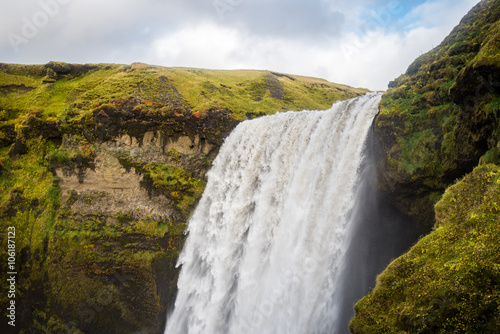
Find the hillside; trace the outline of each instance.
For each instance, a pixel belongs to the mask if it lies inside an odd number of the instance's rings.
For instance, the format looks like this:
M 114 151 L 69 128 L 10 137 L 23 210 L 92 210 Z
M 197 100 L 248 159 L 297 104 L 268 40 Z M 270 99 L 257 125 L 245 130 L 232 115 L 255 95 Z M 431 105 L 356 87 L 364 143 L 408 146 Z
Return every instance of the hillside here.
M 104 64 L 81 65 L 52 62 L 45 65 L 0 64 L 0 227 L 3 234 L 0 258 L 7 259 L 7 229 L 12 226 L 16 227 L 17 313 L 16 333 L 159 333 L 164 324 L 167 310 L 175 295 L 178 270 L 174 267 L 184 241 L 187 220 L 206 185 L 206 173 L 226 136 L 242 120 L 286 110 L 327 109 L 336 101 L 364 94 L 366 90 L 352 88 L 318 79 L 264 71 L 221 71 L 181 68 L 166 68 L 141 64 L 124 65 Z M 1 287 L 7 291 L 7 262 L 3 261 L 0 268 Z M 3 320 L 0 325 L 2 334 L 11 330 Z M 0 304 L 7 305 L 7 294 L 1 294 Z
M 21 113 L 29 111 L 39 110 L 48 118 L 57 118 L 62 116 L 67 109 L 75 109 L 80 114 L 86 114 L 107 103 L 119 100 L 131 100 L 144 109 L 161 109 L 183 113 L 190 112 L 202 117 L 211 109 L 227 109 L 235 119 L 242 120 L 252 116 L 274 113 L 282 110 L 327 109 L 337 100 L 342 100 L 362 94 L 367 91 L 329 82 L 321 79 L 255 70 L 210 70 L 190 68 L 168 68 L 137 63 L 130 65 L 102 64 L 89 64 L 83 65 L 51 62 L 44 65 L 28 65 L 0 64 L 0 101 L 2 108 L 6 111 Z
M 392 82 L 381 103 L 381 111 L 375 122 L 375 131 L 381 143 L 378 178 L 380 187 L 400 210 L 409 214 L 422 230 L 429 229 L 430 233 L 417 242 L 406 254 L 393 261 L 379 276 L 373 291 L 355 305 L 355 315 L 349 327 L 355 333 L 498 333 L 500 329 L 500 252 L 498 248 L 500 244 L 500 186 L 500 1 L 484 0 L 474 7 L 440 45 L 411 64 L 406 73 Z
M 390 88 L 384 95 L 380 106 L 381 112 L 376 119 L 375 131 L 383 147 L 382 157 L 379 168 L 379 181 L 384 191 L 390 192 L 394 204 L 403 212 L 409 213 L 418 223 L 429 229 L 433 223 L 433 206 L 448 186 L 474 168 L 479 161 L 500 163 L 500 116 L 500 6 L 498 1 L 489 0 L 481 2 L 470 11 L 461 22 L 439 46 L 416 59 L 404 74 L 389 84 Z

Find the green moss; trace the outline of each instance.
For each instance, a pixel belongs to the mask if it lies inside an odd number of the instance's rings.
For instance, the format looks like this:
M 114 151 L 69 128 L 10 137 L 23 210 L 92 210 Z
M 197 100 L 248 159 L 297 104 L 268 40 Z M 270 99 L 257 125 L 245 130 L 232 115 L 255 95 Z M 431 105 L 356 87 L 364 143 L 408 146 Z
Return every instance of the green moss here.
M 499 113 L 500 111 L 500 97 L 498 97 L 494 99 L 489 103 L 487 108 L 488 112 L 493 113 Z
M 424 168 L 427 163 L 433 163 L 433 156 L 430 152 L 433 148 L 436 139 L 432 129 L 428 129 L 420 132 L 412 133 L 412 137 L 409 139 L 402 138 L 404 150 L 402 150 L 401 156 L 403 159 L 402 172 L 413 174 L 420 168 Z
M 486 165 L 477 168 L 462 180 L 449 188 L 435 207 L 437 222 L 433 232 L 419 241 L 408 253 L 392 262 L 384 272 L 378 277 L 375 289 L 355 305 L 356 314 L 349 327 L 355 333 L 497 333 L 500 327 L 500 167 L 493 165 Z
M 497 147 L 493 149 L 488 151 L 487 153 L 480 158 L 480 164 L 495 164 L 500 165 L 500 147 Z
M 131 234 L 139 234 L 146 235 L 152 237 L 163 238 L 168 231 L 170 230 L 173 225 L 168 223 L 151 220 L 138 220 L 140 221 L 135 221 L 124 229 L 124 232 Z
M 134 167 L 137 172 L 145 175 L 147 179 L 151 182 L 154 188 L 162 192 L 175 203 L 176 207 L 183 215 L 187 220 L 195 205 L 201 197 L 206 186 L 205 180 L 194 177 L 192 173 L 186 170 L 173 165 L 153 163 L 148 163 L 132 158 L 126 153 L 122 152 L 119 158 L 121 164 L 126 167 Z M 168 153 L 175 160 L 180 159 L 180 155 L 177 151 L 173 150 Z
M 8 226 L 15 226 L 18 270 L 19 274 L 17 283 L 19 302 L 27 307 L 26 319 L 21 314 L 19 318 L 27 332 L 37 331 L 50 333 L 100 331 L 105 328 L 108 333 L 135 332 L 144 326 L 159 327 L 157 314 L 167 312 L 160 302 L 151 268 L 153 262 L 159 254 L 167 254 L 169 258 L 176 259 L 183 244 L 182 234 L 186 224 L 150 219 L 137 219 L 129 213 L 111 215 L 74 213 L 68 206 L 80 197 L 74 192 L 61 207 L 59 189 L 48 164 L 58 157 L 65 161 L 67 156 L 51 142 L 42 138 L 26 140 L 27 152 L 14 159 L 9 158 L 9 147 L 0 148 L 0 160 L 4 162 L 0 175 L 0 228 L 5 232 Z M 142 287 L 139 292 L 131 290 L 115 277 L 116 273 L 131 277 L 127 282 Z M 97 192 L 86 194 L 84 200 L 90 202 L 105 195 Z M 124 295 L 132 295 L 148 301 L 146 304 L 127 299 Z M 177 276 L 175 261 L 169 265 L 173 277 Z M 4 282 L 6 270 L 2 270 L 0 277 Z M 4 244 L 0 256 L 6 257 Z M 167 287 L 174 291 L 175 281 Z M 0 302 L 6 302 L 6 295 L 2 295 Z M 64 305 L 64 309 L 60 311 L 60 305 Z
M 385 154 L 379 166 L 384 182 L 381 188 L 390 189 L 395 203 L 401 211 L 411 214 L 413 219 L 422 225 L 432 226 L 432 192 L 442 192 L 454 180 L 470 171 L 489 150 L 483 161 L 495 162 L 496 146 L 500 132 L 500 119 L 498 111 L 498 90 L 494 87 L 500 78 L 500 64 L 498 54 L 500 31 L 498 20 L 500 16 L 500 7 L 496 1 L 484 0 L 472 9 L 461 22 L 439 46 L 418 58 L 411 64 L 406 72 L 390 84 L 391 88 L 383 95 L 380 105 L 380 113 L 375 120 L 375 130 L 384 147 Z
M 50 164 L 53 167 L 64 165 L 69 166 L 77 166 L 77 165 L 81 168 L 85 168 L 91 166 L 96 155 L 96 150 L 94 145 L 90 144 L 83 144 L 85 145 L 80 145 L 79 149 L 71 149 L 67 148 L 62 145 L 48 154 L 45 158 Z

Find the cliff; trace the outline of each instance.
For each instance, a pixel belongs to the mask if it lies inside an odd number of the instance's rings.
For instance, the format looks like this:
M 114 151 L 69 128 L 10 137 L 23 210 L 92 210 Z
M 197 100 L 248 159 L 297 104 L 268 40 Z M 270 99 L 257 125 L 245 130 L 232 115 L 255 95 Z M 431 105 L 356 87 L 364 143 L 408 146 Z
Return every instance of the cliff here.
M 285 110 L 328 109 L 333 102 L 364 94 L 366 90 L 352 88 L 317 79 L 264 71 L 217 71 L 182 68 L 166 68 L 141 64 L 124 65 L 104 64 L 81 65 L 52 62 L 45 65 L 24 65 L 0 64 L 0 227 L 2 235 L 0 257 L 7 260 L 8 227 L 15 227 L 16 313 L 16 331 L 28 333 L 161 333 L 168 308 L 175 296 L 178 271 L 175 264 L 185 238 L 184 232 L 188 218 L 205 188 L 206 173 L 226 136 L 242 120 Z M 2 260 L 0 270 L 3 292 L 8 290 L 7 261 Z M 2 320 L 0 327 L 4 333 L 12 329 Z M 0 303 L 6 306 L 10 299 L 2 293 Z
M 393 261 L 377 279 L 377 283 L 373 291 L 358 302 L 355 307 L 356 314 L 350 325 L 352 333 L 499 333 L 500 326 L 500 169 L 498 165 L 488 164 L 479 167 L 448 189 L 435 207 L 436 213 L 436 224 L 433 232 L 423 238 L 406 254 Z
M 470 11 L 439 46 L 416 59 L 404 74 L 389 84 L 389 90 L 384 94 L 375 123 L 375 132 L 383 147 L 379 168 L 379 182 L 381 189 L 390 195 L 394 204 L 402 211 L 410 215 L 423 229 L 431 227 L 434 222 L 433 206 L 447 187 L 473 169 L 479 161 L 500 163 L 500 131 L 499 127 L 500 89 L 500 6 L 498 1 L 482 1 Z
M 500 1 L 482 1 L 469 12 L 445 40 L 436 48 L 418 58 L 409 67 L 406 73 L 391 83 L 381 102 L 381 111 L 375 122 L 375 131 L 382 146 L 378 176 L 379 186 L 402 212 L 408 213 L 422 230 L 429 229 L 430 233 L 417 242 L 406 254 L 393 261 L 379 276 L 373 291 L 355 305 L 355 315 L 349 327 L 355 333 L 498 333 L 500 329 L 500 249 L 500 206 L 500 58 Z

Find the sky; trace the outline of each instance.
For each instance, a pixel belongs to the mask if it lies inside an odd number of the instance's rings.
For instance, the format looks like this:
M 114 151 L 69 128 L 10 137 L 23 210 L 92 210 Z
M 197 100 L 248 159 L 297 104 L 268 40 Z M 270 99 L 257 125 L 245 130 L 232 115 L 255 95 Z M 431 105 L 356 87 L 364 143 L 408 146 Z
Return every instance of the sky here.
M 52 61 L 63 61 L 71 63 L 114 63 L 127 64 L 139 62 L 170 67 L 175 66 L 217 69 L 258 69 L 323 78 L 333 82 L 377 90 L 385 90 L 389 81 L 404 73 L 414 59 L 439 44 L 479 0 L 298 0 L 22 0 L 14 1 L 0 0 L 0 63 L 42 64 Z

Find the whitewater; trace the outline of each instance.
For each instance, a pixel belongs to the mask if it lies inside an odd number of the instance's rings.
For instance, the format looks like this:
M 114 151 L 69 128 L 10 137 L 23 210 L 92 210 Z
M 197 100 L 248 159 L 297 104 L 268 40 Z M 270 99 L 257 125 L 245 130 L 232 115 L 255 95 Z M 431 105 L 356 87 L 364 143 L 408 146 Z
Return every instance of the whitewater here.
M 339 316 L 340 310 L 338 285 L 339 273 L 349 241 L 350 222 L 353 212 L 366 139 L 381 98 L 380 94 L 371 93 L 348 101 L 338 102 L 329 110 L 280 113 L 240 123 L 225 141 L 208 175 L 207 187 L 188 225 L 188 236 L 177 265 L 182 265 L 178 283 L 178 292 L 173 312 L 168 315 L 166 334 L 210 334 L 233 333 L 280 334 L 331 333 Z

